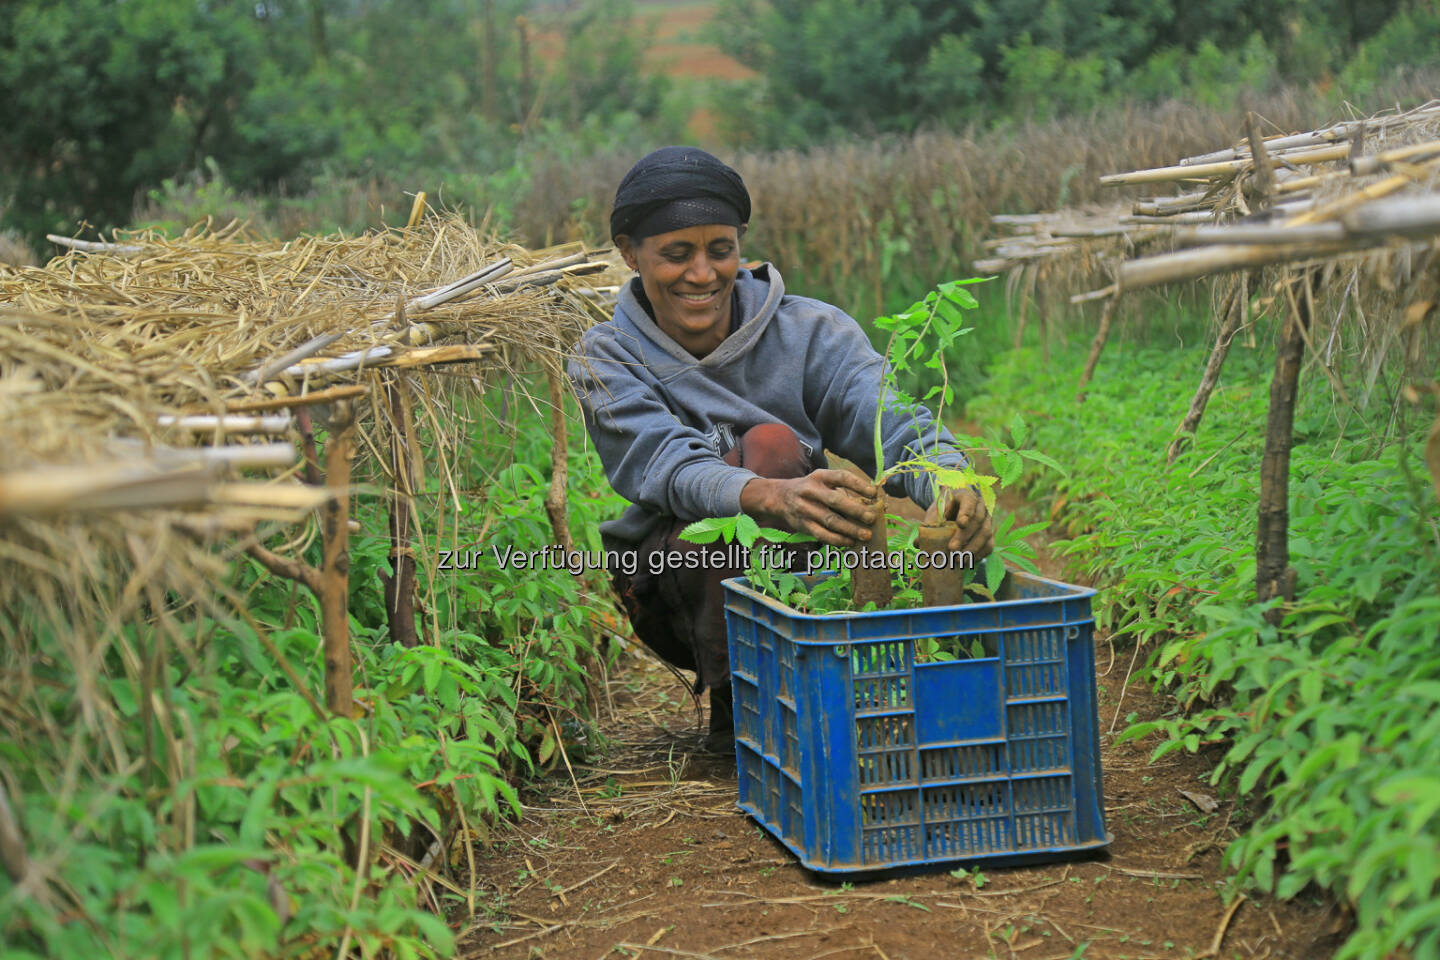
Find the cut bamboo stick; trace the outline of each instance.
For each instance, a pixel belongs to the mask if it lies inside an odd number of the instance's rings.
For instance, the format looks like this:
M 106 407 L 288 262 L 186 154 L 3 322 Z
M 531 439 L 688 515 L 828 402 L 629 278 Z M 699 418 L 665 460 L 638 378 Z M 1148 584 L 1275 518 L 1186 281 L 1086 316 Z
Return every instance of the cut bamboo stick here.
M 58 245 L 88 253 L 97 253 L 115 255 L 132 255 L 143 251 L 144 247 L 140 245 L 105 242 L 87 241 L 55 234 L 47 234 L 46 239 Z
M 210 485 L 208 492 L 208 502 L 218 504 L 248 506 L 264 506 L 298 510 L 318 509 L 332 494 L 325 488 L 303 484 L 249 483 L 222 483 Z
M 1318 257 L 1330 256 L 1366 246 L 1363 242 L 1348 240 L 1339 242 L 1292 244 L 1214 245 L 1120 263 L 1118 283 L 1121 292 L 1236 270 L 1287 262 L 1296 262 Z
M 199 506 L 208 502 L 208 492 L 214 475 L 202 464 L 164 468 L 149 463 L 117 463 L 45 468 L 0 476 L 0 516 L 41 515 L 67 511 L 122 510 Z
M 1245 158 L 1203 164 L 1177 165 L 1103 176 L 1099 179 L 1102 185 L 1121 185 L 1180 181 L 1188 179 L 1205 178 L 1237 172 L 1249 168 L 1252 164 L 1251 159 Z M 1287 154 L 1280 157 L 1287 163 L 1312 165 L 1344 159 L 1349 156 L 1350 144 L 1346 143 Z
M 283 396 L 254 400 L 227 401 L 225 405 L 227 412 L 255 412 L 284 409 L 302 406 L 328 403 L 343 399 L 351 399 L 365 395 L 368 391 L 364 385 L 344 385 L 308 392 L 294 396 Z
M 429 310 L 467 295 L 485 284 L 499 279 L 512 272 L 513 262 L 507 257 L 496 261 L 451 284 L 411 300 L 405 306 L 406 313 L 416 313 Z
M 1348 233 L 1339 222 L 1297 227 L 1288 227 L 1266 224 L 1244 224 L 1187 228 L 1177 230 L 1174 235 L 1175 242 L 1182 246 L 1196 246 L 1214 244 L 1287 244 L 1336 242 L 1343 241 Z
M 283 434 L 293 426 L 293 418 L 289 416 L 233 416 L 199 415 L 175 416 L 165 415 L 157 418 L 157 424 L 162 427 L 171 427 L 199 433 L 209 433 L 219 430 L 226 433 L 257 434 Z
M 1069 302 L 1074 305 L 1077 305 L 1092 301 L 1114 296 L 1117 292 L 1117 287 L 1114 283 L 1103 288 L 1083 293 L 1073 295 L 1069 298 Z
M 1440 154 L 1440 140 L 1432 140 L 1426 142 L 1393 149 L 1368 157 L 1356 157 L 1351 160 L 1350 171 L 1354 176 L 1366 176 L 1387 170 L 1395 163 L 1404 161 L 1417 162 Z
M 338 373 L 351 371 L 366 367 L 378 366 L 378 362 L 395 354 L 395 348 L 390 346 L 377 346 L 360 350 L 348 352 L 338 357 L 297 363 L 276 371 L 276 375 L 303 377 L 308 375 Z
M 292 444 L 283 442 L 215 447 L 174 447 L 150 444 L 134 438 L 110 438 L 105 447 L 112 456 L 129 458 L 128 463 L 139 465 L 152 460 L 157 469 L 199 463 L 208 464 L 216 468 L 250 468 L 254 469 L 287 468 L 296 463 L 297 455 Z
M 290 351 L 262 365 L 243 377 L 243 381 L 252 384 L 262 383 L 279 373 L 307 359 L 344 336 L 344 331 L 330 331 L 316 336 Z
M 1371 202 L 1343 215 L 1338 226 L 1351 235 L 1377 237 L 1391 235 L 1411 237 L 1426 237 L 1440 233 L 1440 194 L 1421 197 L 1403 197 Z

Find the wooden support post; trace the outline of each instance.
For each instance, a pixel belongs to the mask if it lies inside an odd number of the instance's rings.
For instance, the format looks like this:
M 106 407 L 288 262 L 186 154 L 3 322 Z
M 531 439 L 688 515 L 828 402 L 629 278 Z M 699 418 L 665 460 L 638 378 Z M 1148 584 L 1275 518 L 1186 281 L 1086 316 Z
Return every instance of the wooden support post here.
M 1035 284 L 1035 266 L 1023 267 L 1019 288 L 1020 300 L 1018 317 L 1014 337 L 1014 349 L 1019 349 L 1023 343 L 1023 338 L 1028 316 L 1028 311 Z
M 332 408 L 331 433 L 326 445 L 326 484 L 331 496 L 322 510 L 322 560 L 317 585 L 321 603 L 324 650 L 326 705 L 333 715 L 353 716 L 353 663 L 349 640 L 348 609 L 348 580 L 350 561 L 348 552 L 351 461 L 354 455 L 355 420 L 349 401 L 341 401 Z
M 416 564 L 413 547 L 412 513 L 416 474 L 411 443 L 412 426 L 408 401 L 408 389 L 402 373 L 386 373 L 384 377 L 384 388 L 391 426 L 390 443 L 393 479 L 388 506 L 389 557 L 393 573 L 380 572 L 391 639 L 408 648 L 418 645 L 415 598 Z
M 1099 358 L 1107 340 L 1118 298 L 1118 294 L 1109 298 L 1104 303 L 1097 331 L 1092 343 L 1080 381 L 1076 399 L 1076 403 L 1083 403 L 1086 395 L 1084 389 L 1091 379 Z
M 568 554 L 574 547 L 569 529 L 566 490 L 568 479 L 568 436 L 566 420 L 564 379 L 557 368 L 547 368 L 546 373 L 551 413 L 552 457 L 551 480 L 544 503 L 551 524 L 555 542 Z
M 1172 465 L 1188 444 L 1201 423 L 1208 401 L 1216 386 L 1231 344 L 1246 313 L 1245 302 L 1248 298 L 1246 278 L 1242 277 L 1229 294 L 1222 309 L 1222 322 L 1200 383 L 1174 439 L 1170 442 L 1167 454 L 1167 466 Z
M 1254 188 L 1252 209 L 1256 211 L 1268 208 L 1276 191 L 1276 182 L 1271 161 L 1264 141 L 1259 132 L 1259 121 L 1254 111 L 1247 113 L 1247 134 L 1254 168 L 1252 176 L 1252 183 Z
M 1278 345 L 1275 370 L 1271 385 L 1265 449 L 1262 461 L 1257 531 L 1257 599 L 1262 603 L 1277 596 L 1293 601 L 1297 572 L 1288 564 L 1288 487 L 1290 452 L 1292 446 L 1294 410 L 1305 341 L 1312 318 L 1315 271 L 1307 270 L 1292 285 L 1296 309 L 1287 316 Z M 1283 616 L 1283 610 L 1276 609 L 1267 613 L 1267 621 L 1278 624 Z

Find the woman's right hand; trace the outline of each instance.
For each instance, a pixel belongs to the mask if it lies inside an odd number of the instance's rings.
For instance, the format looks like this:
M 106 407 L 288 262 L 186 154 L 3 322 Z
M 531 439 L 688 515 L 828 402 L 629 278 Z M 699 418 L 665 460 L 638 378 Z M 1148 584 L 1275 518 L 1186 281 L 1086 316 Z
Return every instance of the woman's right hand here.
M 851 547 L 867 542 L 871 537 L 870 529 L 883 506 L 872 502 L 879 498 L 880 490 L 874 483 L 846 470 L 825 469 L 814 471 L 804 477 L 789 479 L 754 478 L 741 490 L 741 511 L 767 525 L 811 536 L 823 543 L 840 547 Z

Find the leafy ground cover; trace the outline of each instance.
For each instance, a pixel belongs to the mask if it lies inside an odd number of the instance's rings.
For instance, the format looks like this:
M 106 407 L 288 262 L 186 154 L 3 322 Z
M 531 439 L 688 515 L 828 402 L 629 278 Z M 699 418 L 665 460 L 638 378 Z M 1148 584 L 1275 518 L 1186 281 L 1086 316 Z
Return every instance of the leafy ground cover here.
M 1322 385 L 1301 393 L 1291 467 L 1291 561 L 1298 574 L 1297 598 L 1274 627 L 1254 600 L 1256 503 L 1268 380 L 1264 350 L 1234 352 L 1193 448 L 1166 472 L 1164 450 L 1204 360 L 1199 351 L 1124 347 L 1108 354 L 1083 406 L 1071 400 L 1078 352 L 1044 365 L 1032 351 L 1011 352 L 993 369 L 986 396 L 971 404 L 968 414 L 984 422 L 1022 408 L 1034 425 L 1032 442 L 1067 465 L 1067 477 L 1046 476 L 1030 490 L 1066 527 L 1071 539 L 1055 546 L 1104 586 L 1096 616 L 1119 639 L 1131 639 L 1136 675 L 1175 695 L 1175 710 L 1130 726 L 1122 736 L 1155 742 L 1154 760 L 1184 750 L 1217 760 L 1210 781 L 1248 810 L 1248 827 L 1225 851 L 1237 887 L 1261 888 L 1284 898 L 1321 887 L 1354 909 L 1354 926 L 1337 957 L 1440 956 L 1440 684 L 1437 509 L 1419 452 L 1423 430 L 1402 428 L 1392 441 L 1381 438 L 1391 408 L 1356 411 L 1334 403 Z

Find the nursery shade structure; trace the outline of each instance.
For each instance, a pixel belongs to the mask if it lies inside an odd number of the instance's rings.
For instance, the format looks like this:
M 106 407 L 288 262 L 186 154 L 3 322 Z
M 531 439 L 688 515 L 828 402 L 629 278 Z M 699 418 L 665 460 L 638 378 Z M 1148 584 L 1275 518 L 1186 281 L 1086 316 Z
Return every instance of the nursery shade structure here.
M 1217 293 L 1219 324 L 1205 372 L 1167 454 L 1172 464 L 1198 428 L 1234 336 L 1250 324 L 1251 290 L 1269 293 L 1281 308 L 1261 476 L 1257 548 L 1257 596 L 1293 598 L 1295 573 L 1288 563 L 1288 474 L 1295 400 L 1307 346 L 1343 402 L 1352 402 L 1333 365 L 1337 351 L 1353 355 L 1363 376 L 1359 404 L 1368 403 L 1383 365 L 1397 368 L 1403 387 L 1392 400 L 1440 391 L 1440 386 L 1407 382 L 1421 375 L 1421 347 L 1434 342 L 1425 324 L 1440 295 L 1440 99 L 1412 109 L 1356 118 L 1308 131 L 1264 136 L 1262 120 L 1250 114 L 1242 139 L 1211 153 L 1177 159 L 1172 165 L 1102 176 L 1101 183 L 1144 191 L 1130 203 L 1023 215 L 997 215 L 991 220 L 1003 235 L 985 241 L 986 255 L 973 264 L 981 272 L 1009 272 L 1013 284 L 1032 290 L 1038 275 L 1069 290 L 1071 304 L 1101 301 L 1098 327 L 1080 382 L 1079 402 L 1106 343 L 1118 298 L 1134 290 L 1236 274 Z M 1438 418 L 1427 443 L 1427 464 L 1440 497 L 1440 423 Z M 1321 308 L 1334 302 L 1333 315 Z
M 394 639 L 415 643 L 412 494 L 428 469 L 448 477 L 443 441 L 427 466 L 414 431 L 421 417 L 437 438 L 454 438 L 466 426 L 450 416 L 458 390 L 483 390 L 495 375 L 538 364 L 559 385 L 560 356 L 599 313 L 591 298 L 576 294 L 577 277 L 609 268 L 576 243 L 537 252 L 499 243 L 456 216 L 427 216 L 419 203 L 408 228 L 280 242 L 250 238 L 241 225 L 198 227 L 175 239 L 139 232 L 113 244 L 52 238 L 71 251 L 42 267 L 0 271 L 0 542 L 0 599 L 7 656 L 24 663 L 37 629 L 73 629 L 76 662 L 91 661 L 123 638 L 125 623 L 146 614 L 168 621 L 167 593 L 225 616 L 243 615 L 243 604 L 222 595 L 226 554 L 239 549 L 318 594 L 324 616 L 327 708 L 343 715 L 352 711 L 347 605 L 352 459 L 373 458 L 389 501 L 392 574 L 383 578 Z M 302 562 L 303 531 L 285 551 L 270 551 L 257 534 L 306 520 L 318 510 L 324 560 L 317 568 Z M 551 428 L 564 449 L 563 395 L 553 388 Z M 91 691 L 78 692 L 86 715 L 114 715 Z M 556 533 L 565 537 L 560 499 Z

